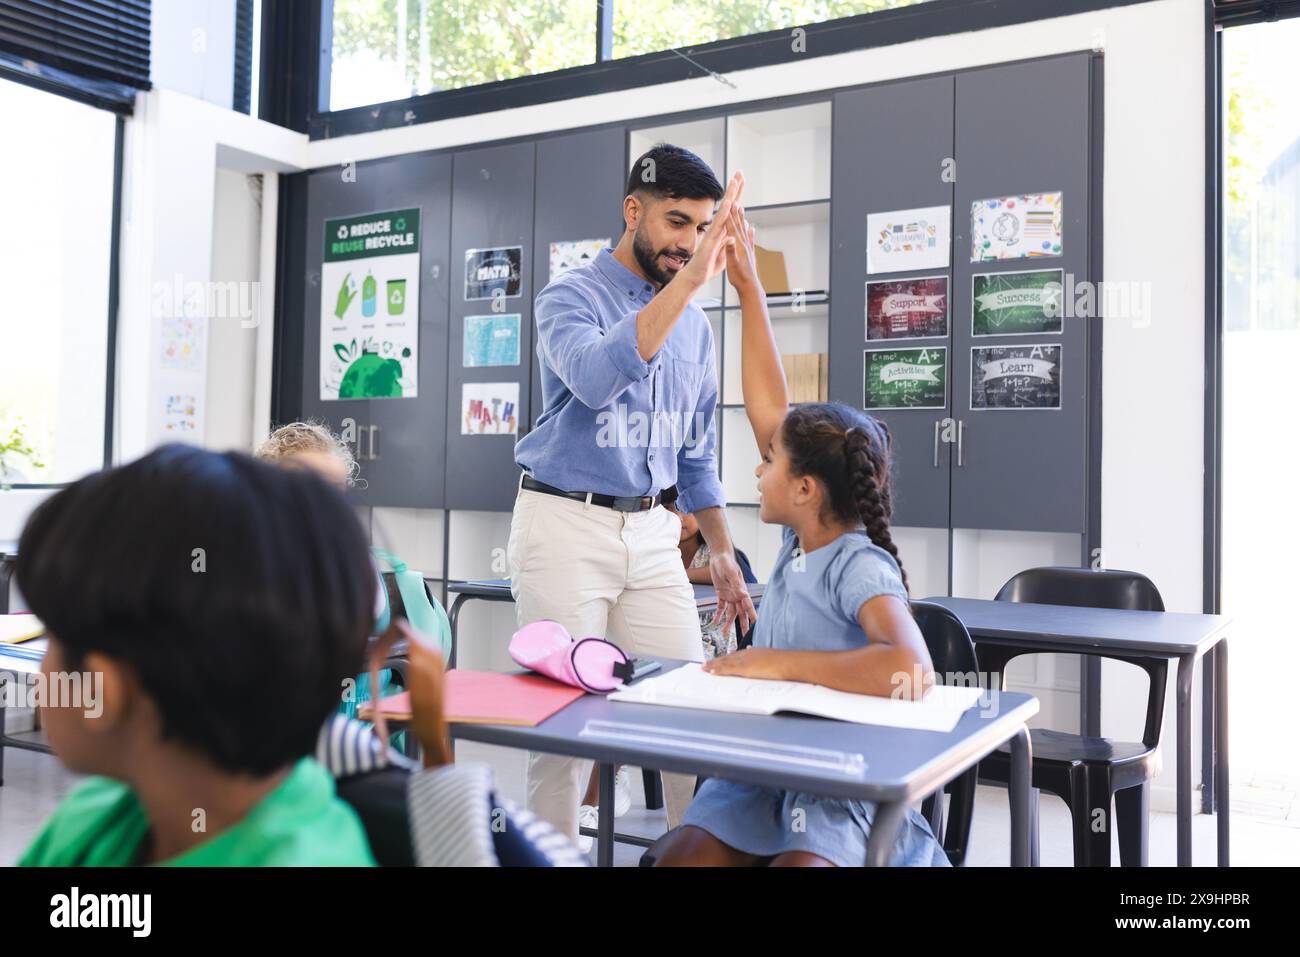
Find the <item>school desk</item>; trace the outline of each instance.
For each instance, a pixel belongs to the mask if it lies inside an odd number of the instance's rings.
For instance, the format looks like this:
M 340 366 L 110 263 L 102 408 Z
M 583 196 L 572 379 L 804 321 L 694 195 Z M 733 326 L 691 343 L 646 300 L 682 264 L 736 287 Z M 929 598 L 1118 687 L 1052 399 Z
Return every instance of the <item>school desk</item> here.
M 966 626 L 977 646 L 991 644 L 1022 648 L 1035 653 L 1066 653 L 1086 655 L 1101 652 L 1118 657 L 1163 657 L 1177 660 L 1176 708 L 1177 866 L 1192 865 L 1192 780 L 1191 776 L 1193 667 L 1198 658 L 1208 655 L 1206 667 L 1212 669 L 1213 679 L 1202 702 L 1206 713 L 1213 716 L 1211 741 L 1203 756 L 1211 764 L 1217 827 L 1217 859 L 1219 866 L 1229 866 L 1229 847 L 1227 629 L 1232 620 L 1226 616 L 1168 612 L 1121 610 L 960 598 L 939 597 L 926 599 L 952 610 Z
M 846 723 L 796 715 L 759 716 L 611 701 L 601 695 L 585 695 L 535 727 L 459 724 L 450 726 L 452 738 L 589 759 L 597 762 L 600 807 L 612 808 L 615 766 L 625 764 L 665 771 L 710 776 L 840 798 L 856 798 L 879 805 L 868 842 L 867 865 L 885 865 L 908 807 L 945 785 L 1003 744 L 1011 743 L 1011 864 L 1028 866 L 1036 840 L 1030 808 L 1030 738 L 1025 724 L 1040 708 L 1036 697 L 1020 693 L 1002 693 L 967 710 L 950 733 Z M 597 864 L 610 867 L 613 853 L 613 814 L 601 814 L 597 837 Z M 682 666 L 682 661 L 659 658 L 665 670 Z

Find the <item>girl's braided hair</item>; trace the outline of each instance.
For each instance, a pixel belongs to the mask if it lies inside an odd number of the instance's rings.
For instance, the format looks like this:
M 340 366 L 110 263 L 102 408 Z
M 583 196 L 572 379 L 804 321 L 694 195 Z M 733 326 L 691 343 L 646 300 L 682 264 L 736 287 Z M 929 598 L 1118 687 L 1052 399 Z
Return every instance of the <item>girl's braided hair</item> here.
M 792 407 L 783 421 L 781 439 L 790 456 L 792 474 L 816 478 L 826 491 L 822 518 L 863 525 L 872 542 L 890 554 L 897 562 L 904 586 L 908 586 L 907 576 L 891 534 L 892 498 L 890 475 L 892 460 L 892 439 L 887 428 L 881 421 L 841 403 L 809 403 Z

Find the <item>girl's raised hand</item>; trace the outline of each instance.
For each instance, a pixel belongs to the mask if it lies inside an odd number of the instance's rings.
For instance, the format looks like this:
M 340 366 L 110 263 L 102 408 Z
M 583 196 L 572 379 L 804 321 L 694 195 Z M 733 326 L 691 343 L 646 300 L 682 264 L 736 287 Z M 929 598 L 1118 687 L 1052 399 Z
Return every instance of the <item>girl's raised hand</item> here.
M 728 228 L 730 214 L 734 204 L 738 201 L 743 189 L 744 177 L 738 170 L 732 178 L 713 218 L 700 240 L 693 255 L 676 276 L 695 289 L 701 288 L 719 274 L 726 266 L 728 250 L 735 242 Z

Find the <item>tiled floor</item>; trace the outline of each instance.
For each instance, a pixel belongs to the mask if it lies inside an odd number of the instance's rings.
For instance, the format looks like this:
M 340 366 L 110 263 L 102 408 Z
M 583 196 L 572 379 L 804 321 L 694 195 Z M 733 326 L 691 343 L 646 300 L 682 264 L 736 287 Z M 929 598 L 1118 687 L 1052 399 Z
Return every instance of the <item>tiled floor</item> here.
M 1300 789 L 1298 782 L 1255 774 L 1244 784 L 1233 786 L 1232 863 L 1239 865 L 1294 866 L 1300 864 Z M 14 864 L 45 817 L 76 780 L 51 755 L 8 749 L 4 753 L 4 785 L 0 789 L 0 864 Z M 1004 790 L 980 787 L 977 794 L 969 862 L 971 866 L 1006 866 L 1009 834 L 1007 794 Z M 1045 866 L 1070 866 L 1072 862 L 1069 817 L 1063 802 L 1045 794 L 1040 809 L 1041 862 Z M 521 753 L 489 746 L 464 743 L 458 746 L 458 761 L 480 760 L 492 764 L 501 794 L 522 802 L 526 761 Z M 660 834 L 667 826 L 663 811 L 646 811 L 637 773 L 633 774 L 633 809 L 616 823 L 618 831 L 649 836 Z M 1175 860 L 1175 815 L 1155 812 L 1151 819 L 1150 863 L 1171 866 Z M 1197 815 L 1193 820 L 1194 864 L 1212 866 L 1215 862 L 1216 821 L 1213 816 Z M 642 851 L 635 846 L 616 845 L 615 862 L 618 866 L 636 866 Z M 1112 859 L 1118 862 L 1117 848 Z

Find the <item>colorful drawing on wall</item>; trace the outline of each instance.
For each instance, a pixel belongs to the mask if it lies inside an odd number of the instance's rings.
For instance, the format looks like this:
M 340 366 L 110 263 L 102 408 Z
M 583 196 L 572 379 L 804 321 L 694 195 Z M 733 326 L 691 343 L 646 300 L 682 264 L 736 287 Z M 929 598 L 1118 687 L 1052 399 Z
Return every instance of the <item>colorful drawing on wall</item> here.
M 864 350 L 864 409 L 930 409 L 947 407 L 946 385 L 947 355 L 946 347 L 912 349 Z
M 1060 333 L 1062 329 L 1063 270 L 1022 271 L 972 275 L 972 331 L 974 336 L 1017 335 Z
M 611 245 L 611 239 L 607 237 L 602 239 L 552 242 L 549 248 L 549 280 L 553 281 L 564 273 L 576 267 L 585 265 L 594 260 L 603 249 Z
M 472 301 L 491 299 L 495 297 L 514 298 L 521 295 L 522 283 L 522 246 L 482 249 L 470 249 L 465 251 L 465 300 Z
M 464 317 L 463 358 L 463 367 L 515 366 L 520 364 L 520 314 L 471 316 Z
M 163 316 L 161 330 L 161 353 L 160 364 L 162 368 L 190 371 L 204 369 L 204 345 L 206 337 L 206 319 L 201 316 L 182 316 Z
M 418 330 L 420 266 L 420 209 L 401 209 L 325 221 L 321 287 L 320 396 L 322 400 L 369 398 L 412 398 L 418 395 Z
M 164 401 L 163 430 L 167 432 L 187 434 L 196 432 L 199 426 L 198 407 L 196 396 L 192 394 L 165 394 Z
M 519 388 L 519 382 L 500 383 L 462 383 L 462 398 L 461 435 L 517 435 Z
M 948 280 L 946 276 L 931 276 L 908 279 L 866 282 L 866 340 L 880 340 L 931 337 L 946 337 L 948 333 Z
M 971 262 L 994 260 L 1062 256 L 1062 192 L 1043 193 L 991 198 L 971 202 Z
M 1061 344 L 1039 344 L 1034 345 L 999 347 L 974 347 L 971 351 L 971 410 L 1012 409 L 1061 409 Z
M 867 273 L 872 274 L 947 267 L 950 260 L 951 207 L 947 206 L 870 213 L 867 217 Z

